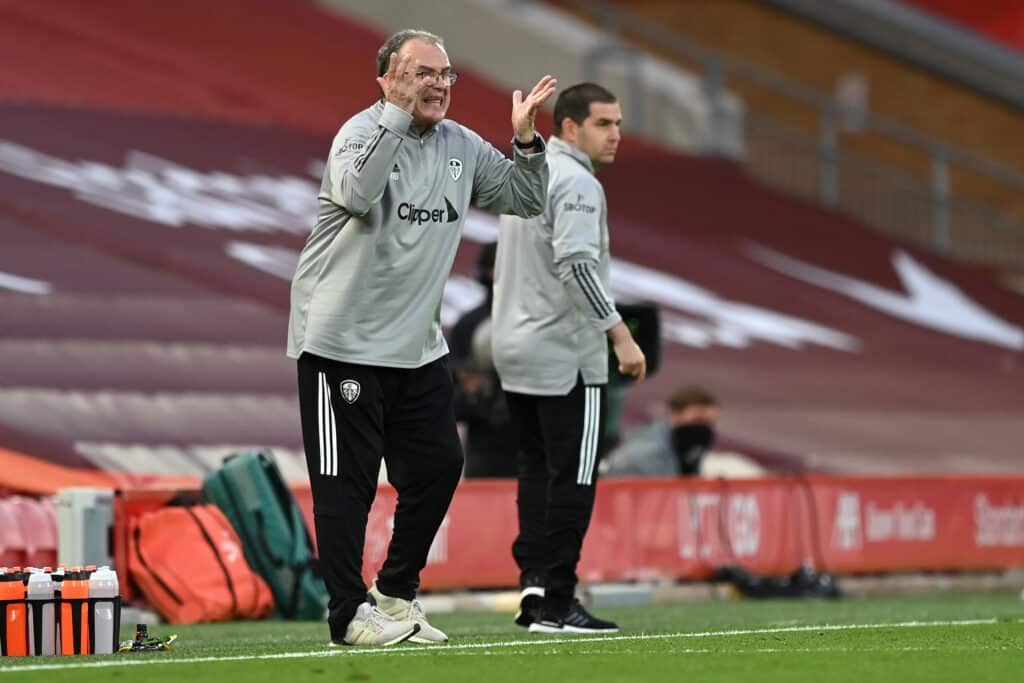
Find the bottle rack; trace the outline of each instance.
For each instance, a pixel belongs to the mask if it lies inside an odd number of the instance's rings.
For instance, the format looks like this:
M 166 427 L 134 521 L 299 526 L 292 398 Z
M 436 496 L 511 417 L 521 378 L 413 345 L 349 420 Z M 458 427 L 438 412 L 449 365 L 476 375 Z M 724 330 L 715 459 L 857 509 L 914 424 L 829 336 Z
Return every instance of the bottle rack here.
M 4 615 L 0 622 L 0 655 L 8 657 L 8 634 L 7 611 L 10 606 L 24 605 L 26 616 L 23 620 L 25 632 L 25 643 L 32 642 L 36 651 L 27 653 L 30 656 L 42 654 L 44 621 L 36 616 L 41 614 L 45 605 L 52 604 L 54 608 L 54 647 L 56 655 L 90 654 L 95 651 L 96 635 L 95 608 L 98 603 L 111 603 L 113 610 L 113 640 L 115 653 L 119 639 L 121 612 L 121 597 L 62 598 L 58 596 L 53 598 L 34 599 L 0 600 L 0 615 Z M 63 622 L 61 606 L 70 604 L 72 617 L 70 626 L 73 634 L 74 652 L 61 652 L 61 637 Z M 88 652 L 81 652 L 82 638 L 82 605 L 88 605 L 87 614 L 87 622 L 89 637 Z M 29 620 L 27 616 L 30 611 L 33 615 L 33 639 L 29 640 Z

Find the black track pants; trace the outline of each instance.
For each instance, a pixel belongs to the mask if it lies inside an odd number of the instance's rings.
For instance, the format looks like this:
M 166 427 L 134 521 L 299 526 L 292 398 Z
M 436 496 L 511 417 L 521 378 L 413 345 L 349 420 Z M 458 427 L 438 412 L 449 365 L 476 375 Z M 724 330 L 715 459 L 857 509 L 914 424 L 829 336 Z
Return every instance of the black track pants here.
M 447 356 L 415 369 L 400 369 L 338 362 L 305 353 L 298 360 L 299 399 L 304 445 L 313 497 L 318 552 L 330 598 L 330 624 L 333 639 L 340 640 L 358 605 L 367 599 L 361 572 L 368 514 L 376 492 L 381 459 L 385 460 L 389 480 L 399 494 L 393 533 L 385 562 L 376 579 L 382 593 L 411 600 L 415 596 L 431 544 L 444 518 L 462 472 L 463 457 L 453 412 L 453 387 Z
M 520 451 L 518 457 L 518 499 L 519 534 L 513 545 L 513 554 L 523 576 L 538 575 L 545 579 L 545 610 L 559 615 L 569 608 L 577 582 L 576 567 L 593 508 L 607 401 L 605 385 L 583 385 L 581 377 L 570 393 L 564 396 L 542 396 L 507 393 L 508 404 L 520 434 Z

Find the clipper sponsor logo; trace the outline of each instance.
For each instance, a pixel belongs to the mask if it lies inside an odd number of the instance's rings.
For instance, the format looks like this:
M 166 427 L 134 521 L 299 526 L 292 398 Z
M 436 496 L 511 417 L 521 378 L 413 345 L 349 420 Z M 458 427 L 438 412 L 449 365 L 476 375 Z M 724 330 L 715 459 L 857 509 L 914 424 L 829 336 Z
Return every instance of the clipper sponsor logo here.
M 1009 503 L 1002 505 L 993 504 L 985 494 L 977 494 L 974 499 L 975 542 L 978 547 L 1019 547 L 1024 546 L 1024 503 L 1018 504 Z
M 583 203 L 583 195 L 578 193 L 577 198 L 575 203 L 571 202 L 565 202 L 562 209 L 567 212 L 577 212 L 589 214 L 596 212 L 597 208 L 594 206 Z
M 459 214 L 445 196 L 445 208 L 429 209 L 418 207 L 414 204 L 404 202 L 398 206 L 398 218 L 412 224 L 423 225 L 427 223 L 439 223 L 444 222 L 451 223 L 456 222 L 459 218 Z

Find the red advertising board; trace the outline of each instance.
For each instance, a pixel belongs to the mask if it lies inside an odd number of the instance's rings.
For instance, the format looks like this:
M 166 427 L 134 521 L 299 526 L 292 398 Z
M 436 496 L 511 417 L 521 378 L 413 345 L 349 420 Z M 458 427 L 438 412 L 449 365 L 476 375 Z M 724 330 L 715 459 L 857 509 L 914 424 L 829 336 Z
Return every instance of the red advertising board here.
M 738 480 L 676 479 L 623 479 L 602 481 L 579 569 L 581 581 L 638 580 L 652 578 L 700 579 L 710 577 L 718 566 L 737 564 L 762 575 L 785 575 L 808 561 L 820 570 L 848 573 L 993 569 L 1024 566 L 1024 477 L 814 477 Z M 515 586 L 518 574 L 509 550 L 517 529 L 514 481 L 463 481 L 435 541 L 422 576 L 422 587 L 430 589 Z M 392 488 L 381 487 L 369 519 L 363 572 L 369 582 L 383 561 L 392 527 L 396 498 Z M 312 529 L 311 504 L 308 489 L 296 492 Z
M 811 487 L 820 525 L 819 543 L 825 566 L 839 572 L 988 569 L 1024 565 L 1024 481 L 1018 477 L 917 477 L 911 478 L 877 479 L 815 478 Z
M 710 577 L 718 566 L 736 564 L 763 575 L 786 575 L 807 561 L 818 569 L 842 573 L 979 570 L 1024 567 L 1024 476 L 898 477 L 811 477 L 736 480 L 682 479 L 619 479 L 602 481 L 578 572 L 582 582 L 669 578 L 698 580 Z M 518 572 L 509 550 L 517 530 L 515 482 L 507 480 L 463 481 L 430 551 L 421 581 L 424 589 L 511 587 L 517 584 Z M 117 565 L 123 566 L 130 519 L 173 499 L 189 499 L 199 492 L 170 489 L 122 491 L 115 506 L 115 551 Z M 396 495 L 390 486 L 381 486 L 369 518 L 364 558 L 364 575 L 369 583 L 383 562 L 393 526 Z M 313 528 L 311 495 L 307 487 L 295 491 L 309 528 Z

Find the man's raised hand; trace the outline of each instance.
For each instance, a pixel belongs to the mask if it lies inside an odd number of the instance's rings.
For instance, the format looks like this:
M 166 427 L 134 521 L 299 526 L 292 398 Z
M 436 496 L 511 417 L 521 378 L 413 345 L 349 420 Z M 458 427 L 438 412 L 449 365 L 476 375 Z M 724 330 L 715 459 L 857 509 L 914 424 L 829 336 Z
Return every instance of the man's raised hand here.
M 516 89 L 513 93 L 513 97 L 511 121 L 516 139 L 521 143 L 525 144 L 531 142 L 535 135 L 535 121 L 536 115 L 542 105 L 555 91 L 558 81 L 550 75 L 545 75 L 524 99 L 522 91 Z
M 385 100 L 392 103 L 408 112 L 412 113 L 416 102 L 424 86 L 410 69 L 413 58 L 409 55 L 399 57 L 397 52 L 390 55 L 388 70 L 384 76 L 377 77 L 376 81 L 382 90 Z

